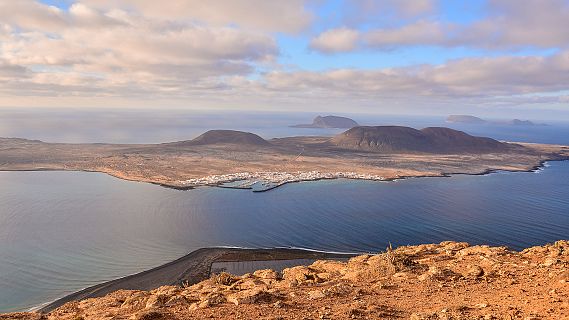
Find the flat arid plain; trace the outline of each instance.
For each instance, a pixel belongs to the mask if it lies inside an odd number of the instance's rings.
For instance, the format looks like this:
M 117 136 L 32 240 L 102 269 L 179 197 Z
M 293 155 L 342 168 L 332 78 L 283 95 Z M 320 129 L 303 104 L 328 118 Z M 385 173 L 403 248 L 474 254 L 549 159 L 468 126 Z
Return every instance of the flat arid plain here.
M 253 179 L 278 185 L 290 182 L 336 178 L 348 178 L 378 180 L 390 180 L 408 177 L 443 176 L 454 174 L 482 174 L 498 170 L 517 171 L 526 171 L 535 169 L 545 161 L 566 159 L 569 155 L 569 147 L 558 145 L 500 142 L 487 138 L 472 137 L 459 131 L 445 128 L 429 128 L 420 130 L 404 127 L 356 127 L 334 137 L 289 137 L 266 140 L 252 133 L 224 130 L 211 130 L 192 140 L 157 144 L 82 144 L 48 143 L 32 140 L 5 138 L 0 139 L 0 170 L 9 171 L 42 170 L 62 170 L 103 172 L 122 179 L 152 183 L 175 188 L 189 188 L 205 185 L 216 185 L 237 180 Z

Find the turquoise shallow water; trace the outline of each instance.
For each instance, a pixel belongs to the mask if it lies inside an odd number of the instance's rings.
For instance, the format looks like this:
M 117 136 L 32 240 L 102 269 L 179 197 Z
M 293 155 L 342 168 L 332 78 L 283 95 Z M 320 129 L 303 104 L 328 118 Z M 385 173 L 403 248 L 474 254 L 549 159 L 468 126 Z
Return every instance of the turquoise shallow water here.
M 87 286 L 156 266 L 204 246 L 283 247 L 289 246 L 334 251 L 362 252 L 383 250 L 389 242 L 398 245 L 454 240 L 509 246 L 516 249 L 569 237 L 569 162 L 551 162 L 548 168 L 534 173 L 498 173 L 485 176 L 454 176 L 450 178 L 421 178 L 392 182 L 379 182 L 338 180 L 290 184 L 265 193 L 253 193 L 247 190 L 204 188 L 188 191 L 177 191 L 148 184 L 123 181 L 103 174 L 75 172 L 0 172 L 0 311 L 22 310 L 57 298 Z

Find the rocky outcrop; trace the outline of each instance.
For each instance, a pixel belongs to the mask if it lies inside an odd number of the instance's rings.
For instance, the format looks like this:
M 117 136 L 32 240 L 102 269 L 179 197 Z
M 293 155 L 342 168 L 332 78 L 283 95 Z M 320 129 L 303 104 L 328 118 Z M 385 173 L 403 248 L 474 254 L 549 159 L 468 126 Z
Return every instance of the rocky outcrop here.
M 303 124 L 291 126 L 298 128 L 334 128 L 347 129 L 359 126 L 357 122 L 351 119 L 346 117 L 334 116 L 318 116 L 314 119 L 312 124 Z
M 336 146 L 345 149 L 387 153 L 413 153 L 417 152 L 426 153 L 439 153 L 443 154 L 458 153 L 496 153 L 505 152 L 515 147 L 510 144 L 500 142 L 491 138 L 471 136 L 461 131 L 440 127 L 432 127 L 419 130 L 410 127 L 394 126 L 359 126 L 351 129 L 332 138 L 331 143 Z
M 511 251 L 504 247 L 472 246 L 462 242 L 449 242 L 402 247 L 379 254 L 354 257 L 346 262 L 322 260 L 307 266 L 299 266 L 287 269 L 280 273 L 270 270 L 262 270 L 240 276 L 221 273 L 197 284 L 185 287 L 166 286 L 150 291 L 121 290 L 103 297 L 68 303 L 48 314 L 27 313 L 0 315 L 0 319 L 63 319 L 98 319 L 303 319 L 565 319 L 569 317 L 569 241 L 559 241 L 553 244 L 529 248 L 520 252 Z

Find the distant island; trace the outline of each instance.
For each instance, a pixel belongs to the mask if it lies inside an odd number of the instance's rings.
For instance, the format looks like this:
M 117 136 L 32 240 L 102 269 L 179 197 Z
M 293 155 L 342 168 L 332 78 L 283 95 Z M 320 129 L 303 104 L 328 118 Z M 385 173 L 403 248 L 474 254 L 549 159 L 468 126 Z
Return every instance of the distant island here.
M 229 130 L 211 130 L 191 140 L 156 144 L 82 144 L 48 143 L 24 139 L 0 138 L 0 171 L 41 170 L 97 171 L 128 180 L 147 182 L 177 189 L 189 189 L 201 186 L 215 186 L 231 188 L 250 189 L 255 192 L 267 191 L 287 183 L 341 178 L 385 181 L 407 177 L 434 176 L 445 176 L 456 173 L 471 174 L 481 174 L 497 170 L 522 171 L 533 170 L 545 161 L 569 159 L 569 147 L 552 145 L 509 143 L 488 138 L 471 136 L 461 131 L 438 127 L 419 129 L 397 126 L 358 126 L 332 137 L 286 137 L 267 140 L 253 133 Z
M 336 116 L 328 115 L 330 116 L 318 116 L 314 119 L 312 124 L 302 124 L 290 126 L 297 128 L 336 128 L 347 129 L 359 126 L 357 122 L 351 119 L 346 117 Z
M 487 123 L 487 121 L 478 117 L 477 117 L 470 115 L 451 115 L 447 117 L 446 122 L 451 123 L 457 123 L 476 124 L 482 124 Z
M 547 124 L 543 124 L 535 123 L 529 120 L 523 120 L 517 119 L 501 121 L 489 121 L 475 116 L 469 115 L 451 115 L 447 117 L 446 122 L 451 123 L 474 124 L 489 124 L 502 125 L 525 126 L 543 126 Z
M 512 119 L 514 120 L 507 121 L 506 124 L 517 126 L 543 126 L 546 124 L 537 123 L 531 122 L 533 121 L 526 120 Z

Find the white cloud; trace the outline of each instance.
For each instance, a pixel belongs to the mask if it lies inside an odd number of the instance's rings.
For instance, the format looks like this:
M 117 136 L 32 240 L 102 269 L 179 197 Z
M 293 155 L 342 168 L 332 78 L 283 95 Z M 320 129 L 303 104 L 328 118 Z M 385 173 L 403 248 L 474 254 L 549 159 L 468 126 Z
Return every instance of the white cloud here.
M 569 30 L 569 1 L 565 0 L 525 0 L 522 5 L 519 1 L 509 0 L 490 0 L 487 6 L 488 17 L 465 27 L 453 42 L 462 45 L 470 45 L 478 47 L 495 48 L 538 47 L 542 48 L 563 47 L 569 47 L 569 33 L 562 30 Z M 452 41 L 449 45 L 453 45 Z
M 124 25 L 128 23 L 127 21 L 121 21 L 120 17 L 113 17 L 113 12 L 106 13 L 99 11 L 84 4 L 80 3 L 75 3 L 70 6 L 69 11 L 68 20 L 69 25 L 73 27 L 80 27 L 84 28 L 89 27 L 97 27 L 108 28 L 117 25 Z
M 359 46 L 352 46 L 351 51 L 373 48 L 380 50 L 414 46 L 471 47 L 488 49 L 515 50 L 531 47 L 536 48 L 569 48 L 569 32 L 563 32 L 569 29 L 569 0 L 527 0 L 522 2 L 514 0 L 490 0 L 486 6 L 486 16 L 468 24 L 462 24 L 441 20 L 439 16 L 427 14 L 435 7 L 433 1 L 415 2 L 403 1 L 399 3 L 395 11 L 391 9 L 394 5 L 386 0 L 377 2 L 363 1 L 361 7 L 358 11 L 362 13 L 354 24 L 362 24 L 369 23 L 369 18 L 365 17 L 371 12 L 377 12 L 378 17 L 393 15 L 392 20 L 396 21 L 370 29 L 360 33 L 361 42 Z M 320 50 L 327 53 L 349 51 L 343 48 L 335 50 L 333 46 L 328 47 L 323 43 L 314 49 L 324 48 Z M 335 29 L 331 29 L 316 36 L 314 41 L 319 40 Z
M 66 24 L 63 11 L 55 7 L 42 4 L 32 0 L 20 0 L 16 1 L 8 0 L 0 0 L 0 21 L 5 24 L 15 26 L 26 29 L 42 29 L 48 31 L 58 30 L 65 26 Z
M 17 65 L 13 65 L 1 60 L 0 61 L 0 81 L 10 81 L 17 80 L 25 78 L 29 76 L 29 71 L 24 67 Z
M 425 65 L 409 68 L 398 68 L 374 70 L 358 70 L 344 69 L 325 72 L 271 72 L 266 77 L 266 89 L 324 97 L 364 97 L 370 100 L 387 96 L 405 99 L 415 97 L 445 99 L 449 101 L 458 98 L 489 98 L 497 96 L 511 96 L 531 93 L 556 92 L 569 89 L 569 52 L 565 52 L 549 57 L 517 57 L 471 58 L 455 60 L 442 65 Z
M 0 27 L 0 61 L 5 61 L 2 71 L 7 72 L 7 67 L 28 69 L 29 77 L 17 86 L 4 84 L 3 92 L 10 88 L 15 96 L 36 93 L 59 95 L 63 92 L 77 94 L 104 93 L 114 95 L 145 94 L 149 95 L 208 87 L 217 87 L 221 77 L 251 74 L 258 66 L 272 61 L 278 53 L 278 47 L 272 36 L 267 33 L 227 26 L 213 26 L 186 20 L 164 21 L 132 13 L 125 8 L 104 9 L 81 3 L 72 4 L 68 12 L 31 1 L 24 0 L 15 7 L 1 0 L 0 5 L 11 10 L 0 13 L 11 17 Z M 37 14 L 42 18 L 27 21 L 25 17 L 28 13 Z
M 309 46 L 314 50 L 322 52 L 329 53 L 346 52 L 354 50 L 358 44 L 359 38 L 359 32 L 356 30 L 345 28 L 338 28 L 329 30 L 321 34 L 317 37 L 312 40 Z
M 434 11 L 439 1 L 433 0 L 391 0 L 393 4 L 398 6 L 398 10 L 405 16 L 418 16 L 431 13 Z
M 453 104 L 459 101 L 466 103 L 489 103 L 503 101 L 548 101 L 552 103 L 566 103 L 566 97 L 537 99 L 531 95 L 569 90 L 569 51 L 565 50 L 549 57 L 500 57 L 459 59 L 439 65 L 422 65 L 410 67 L 362 70 L 346 69 L 319 71 L 289 71 L 279 63 L 280 49 L 272 32 L 297 32 L 306 28 L 310 18 L 303 1 L 217 1 L 207 2 L 172 0 L 167 6 L 157 1 L 113 0 L 86 0 L 73 3 L 68 10 L 62 10 L 30 0 L 0 1 L 0 104 L 19 103 L 35 103 L 63 101 L 80 101 L 89 104 L 89 97 L 101 101 L 135 101 L 144 105 L 152 101 L 174 101 L 179 104 L 260 106 L 331 105 L 350 105 L 405 104 L 412 108 L 433 103 Z M 565 41 L 566 33 L 556 30 L 552 36 L 545 31 L 566 25 L 564 9 L 552 14 L 550 22 L 540 13 L 530 20 L 528 10 L 505 15 L 515 9 L 512 1 L 490 2 L 495 14 L 467 26 L 450 25 L 430 18 L 437 1 L 397 1 L 393 0 L 369 1 L 362 0 L 355 3 L 362 7 L 384 4 L 403 18 L 401 22 L 367 30 L 346 27 L 330 29 L 312 40 L 310 46 L 314 50 L 327 53 L 346 52 L 362 49 L 389 49 L 401 46 L 426 45 L 453 46 L 467 45 L 488 47 L 521 45 L 535 38 L 534 45 L 547 46 Z M 537 26 L 525 33 L 517 33 L 523 26 L 520 21 L 530 21 L 530 27 L 543 21 L 544 27 Z M 495 34 L 496 42 L 488 41 L 488 34 Z M 503 32 L 495 33 L 498 27 L 504 28 Z M 544 5 L 547 13 L 554 9 Z
M 209 0 L 205 2 L 201 0 L 168 0 L 167 4 L 163 2 L 154 0 L 82 0 L 82 2 L 91 6 L 103 9 L 108 9 L 120 7 L 145 17 L 167 20 L 192 20 L 206 23 L 210 25 L 225 26 L 234 24 L 240 27 L 272 31 L 295 33 L 307 28 L 312 18 L 311 14 L 305 8 L 306 1 L 300 0 L 273 1 L 261 0 Z

